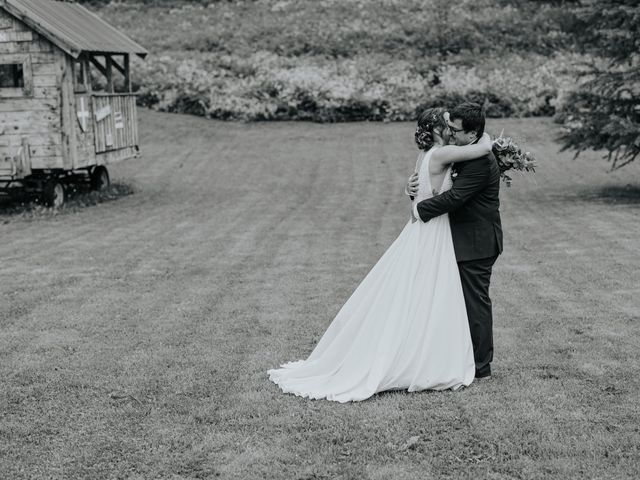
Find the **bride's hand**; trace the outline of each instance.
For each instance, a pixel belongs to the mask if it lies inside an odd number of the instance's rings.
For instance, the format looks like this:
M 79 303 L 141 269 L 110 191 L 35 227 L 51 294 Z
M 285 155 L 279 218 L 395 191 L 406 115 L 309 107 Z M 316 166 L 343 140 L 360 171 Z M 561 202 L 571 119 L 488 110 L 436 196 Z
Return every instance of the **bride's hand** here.
M 409 176 L 408 182 L 405 188 L 405 194 L 411 196 L 415 197 L 417 195 L 419 183 L 418 182 L 418 173 L 414 173 L 410 178 Z

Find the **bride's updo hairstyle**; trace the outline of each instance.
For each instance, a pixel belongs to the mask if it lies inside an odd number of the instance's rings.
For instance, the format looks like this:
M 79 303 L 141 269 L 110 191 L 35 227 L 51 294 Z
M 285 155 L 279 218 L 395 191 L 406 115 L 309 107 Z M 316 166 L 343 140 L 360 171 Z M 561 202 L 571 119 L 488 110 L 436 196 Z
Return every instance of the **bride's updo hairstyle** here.
M 434 137 L 434 129 L 438 131 L 438 134 L 441 134 L 442 130 L 446 127 L 446 123 L 444 119 L 444 114 L 446 110 L 443 108 L 427 108 L 419 115 L 415 135 L 415 140 L 417 145 L 420 150 L 428 150 L 433 147 L 435 142 Z

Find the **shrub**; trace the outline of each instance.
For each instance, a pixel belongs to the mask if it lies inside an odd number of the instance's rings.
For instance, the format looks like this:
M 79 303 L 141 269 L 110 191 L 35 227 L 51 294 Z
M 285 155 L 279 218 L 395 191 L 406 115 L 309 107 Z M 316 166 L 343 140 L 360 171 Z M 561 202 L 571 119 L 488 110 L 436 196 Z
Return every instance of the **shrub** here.
M 453 66 L 438 66 L 428 62 L 420 64 L 378 55 L 344 59 L 310 56 L 293 59 L 263 51 L 247 57 L 192 53 L 192 58 L 177 57 L 166 55 L 135 64 L 135 84 L 139 89 L 139 104 L 166 111 L 191 113 L 220 119 L 345 121 L 354 120 L 414 120 L 416 108 L 428 105 L 451 105 L 466 99 L 485 104 L 489 117 L 499 117 L 552 114 L 555 109 L 555 101 L 563 95 L 572 79 L 564 70 L 569 59 L 560 56 L 550 59 L 540 56 L 523 60 L 518 57 L 504 57 L 500 61 L 484 62 L 482 66 L 465 67 L 466 59 Z
M 108 4 L 100 9 L 100 15 L 129 33 L 152 52 L 147 62 L 135 64 L 135 79 L 141 104 L 162 110 L 186 112 L 218 118 L 250 120 L 299 119 L 320 121 L 413 119 L 417 106 L 435 102 L 454 103 L 465 97 L 485 102 L 489 116 L 552 115 L 571 82 L 565 66 L 574 58 L 558 51 L 574 33 L 568 26 L 574 24 L 561 5 L 551 2 L 496 0 L 465 0 L 453 3 L 447 0 L 271 0 L 212 2 L 172 2 L 161 0 L 142 0 Z

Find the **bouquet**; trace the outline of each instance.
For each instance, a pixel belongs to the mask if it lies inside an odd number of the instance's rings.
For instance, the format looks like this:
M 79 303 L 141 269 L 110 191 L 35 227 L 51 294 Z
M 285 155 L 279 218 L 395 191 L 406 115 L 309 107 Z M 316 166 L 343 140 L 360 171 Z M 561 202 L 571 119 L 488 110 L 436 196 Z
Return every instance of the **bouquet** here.
M 512 137 L 503 137 L 504 129 L 498 138 L 493 140 L 493 144 L 492 151 L 498 162 L 501 174 L 501 177 L 509 188 L 513 179 L 505 172 L 512 170 L 530 172 L 535 172 L 536 162 L 535 157 L 529 152 L 525 152 L 514 142 Z

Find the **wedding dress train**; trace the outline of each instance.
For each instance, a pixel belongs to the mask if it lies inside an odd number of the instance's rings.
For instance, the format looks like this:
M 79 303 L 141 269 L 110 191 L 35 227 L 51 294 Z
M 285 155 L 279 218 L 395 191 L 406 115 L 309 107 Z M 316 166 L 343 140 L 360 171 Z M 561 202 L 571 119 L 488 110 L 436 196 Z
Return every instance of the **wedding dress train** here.
M 409 222 L 341 308 L 308 358 L 283 364 L 280 368 L 268 370 L 269 378 L 285 392 L 313 399 L 325 399 L 340 402 L 359 401 L 385 390 L 405 389 L 409 391 L 454 389 L 471 384 L 475 374 L 474 356 L 462 289 L 454 252 L 448 215 L 443 215 L 426 222 Z M 429 173 L 430 149 L 419 162 L 419 190 L 414 203 L 433 196 Z M 441 192 L 452 188 L 450 169 L 446 173 Z

